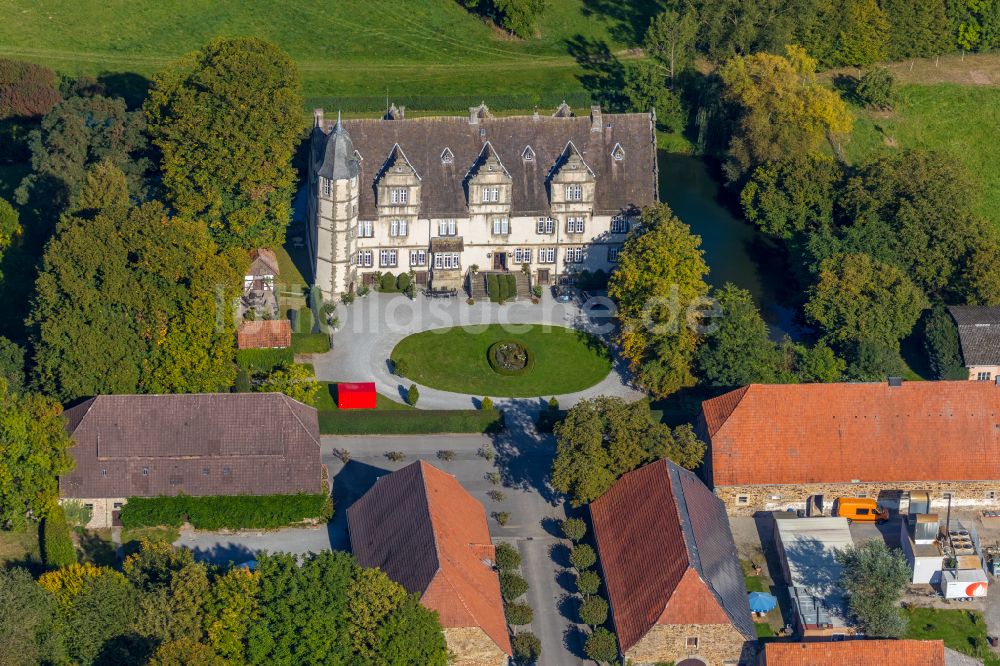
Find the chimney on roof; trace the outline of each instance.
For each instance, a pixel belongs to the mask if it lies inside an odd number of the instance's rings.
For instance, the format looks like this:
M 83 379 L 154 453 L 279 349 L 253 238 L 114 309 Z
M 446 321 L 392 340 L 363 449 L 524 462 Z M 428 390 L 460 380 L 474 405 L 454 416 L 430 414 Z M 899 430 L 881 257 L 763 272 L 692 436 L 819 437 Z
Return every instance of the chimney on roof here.
M 591 120 L 591 132 L 602 132 L 602 115 L 600 105 L 592 105 L 590 114 Z
M 324 117 L 324 112 L 323 108 L 315 108 L 313 113 L 314 117 L 314 127 L 318 127 L 322 128 Z
M 903 384 L 903 378 L 896 376 L 890 376 L 888 379 L 888 383 L 889 387 L 901 387 Z

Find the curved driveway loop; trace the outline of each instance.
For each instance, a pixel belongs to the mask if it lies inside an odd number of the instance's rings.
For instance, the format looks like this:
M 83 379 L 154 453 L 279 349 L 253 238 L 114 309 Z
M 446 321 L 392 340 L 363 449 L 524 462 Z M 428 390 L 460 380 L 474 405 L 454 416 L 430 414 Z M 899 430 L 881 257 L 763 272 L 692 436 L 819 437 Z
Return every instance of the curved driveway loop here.
M 591 332 L 610 342 L 614 332 L 613 305 L 608 299 L 599 297 L 582 302 L 557 303 L 547 292 L 539 304 L 517 301 L 501 305 L 481 301 L 470 306 L 463 297 L 444 299 L 429 299 L 419 295 L 412 301 L 399 294 L 372 293 L 348 306 L 337 304 L 341 327 L 333 336 L 333 349 L 326 354 L 310 356 L 318 379 L 328 381 L 374 381 L 379 392 L 398 402 L 404 402 L 405 390 L 412 382 L 391 374 L 388 359 L 398 341 L 413 333 L 440 328 L 494 324 L 509 325 L 513 331 L 526 324 L 547 324 Z M 590 388 L 578 392 L 556 396 L 562 409 L 571 407 L 581 400 L 602 395 L 611 395 L 633 400 L 645 395 L 631 386 L 627 364 L 615 355 L 612 372 L 603 380 Z M 426 409 L 467 409 L 477 407 L 480 397 L 440 390 L 418 385 L 420 393 L 418 407 Z M 550 395 L 537 398 L 495 398 L 495 404 L 528 411 L 541 408 Z

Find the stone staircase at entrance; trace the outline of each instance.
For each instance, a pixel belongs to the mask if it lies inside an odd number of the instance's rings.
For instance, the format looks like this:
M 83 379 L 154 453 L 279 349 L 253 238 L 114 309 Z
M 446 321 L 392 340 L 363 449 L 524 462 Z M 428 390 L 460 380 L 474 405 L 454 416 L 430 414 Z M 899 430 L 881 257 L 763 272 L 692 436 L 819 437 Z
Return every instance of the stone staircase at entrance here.
M 487 281 L 488 276 L 493 272 L 484 272 L 482 271 L 476 274 L 469 274 L 468 279 L 469 295 L 476 300 L 488 300 Z M 531 291 L 530 276 L 520 271 L 512 271 L 508 274 L 514 275 L 516 286 L 516 295 L 518 299 L 530 299 L 531 295 Z M 504 275 L 500 272 L 494 272 L 499 275 Z

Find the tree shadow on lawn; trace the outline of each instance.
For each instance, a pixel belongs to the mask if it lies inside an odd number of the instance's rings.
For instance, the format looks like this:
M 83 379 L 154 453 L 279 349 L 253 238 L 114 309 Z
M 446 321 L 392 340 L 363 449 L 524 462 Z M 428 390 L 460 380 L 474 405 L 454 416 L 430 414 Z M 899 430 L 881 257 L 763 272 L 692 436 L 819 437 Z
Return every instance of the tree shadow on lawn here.
M 333 495 L 335 511 L 332 519 L 327 525 L 331 547 L 334 549 L 349 550 L 350 546 L 347 525 L 347 509 L 373 486 L 376 480 L 382 476 L 389 474 L 389 470 L 353 460 L 349 460 L 333 478 Z
M 606 42 L 578 34 L 566 40 L 567 51 L 585 72 L 576 76 L 583 86 L 606 111 L 624 111 L 624 100 L 621 92 L 624 86 L 624 67 L 621 62 L 610 50 Z
M 621 0 L 584 0 L 581 12 L 584 16 L 597 20 L 602 20 L 610 22 L 609 34 L 616 40 L 631 46 L 639 46 L 642 42 L 652 18 L 665 8 L 663 0 L 646 0 L 642 2 L 629 2 Z

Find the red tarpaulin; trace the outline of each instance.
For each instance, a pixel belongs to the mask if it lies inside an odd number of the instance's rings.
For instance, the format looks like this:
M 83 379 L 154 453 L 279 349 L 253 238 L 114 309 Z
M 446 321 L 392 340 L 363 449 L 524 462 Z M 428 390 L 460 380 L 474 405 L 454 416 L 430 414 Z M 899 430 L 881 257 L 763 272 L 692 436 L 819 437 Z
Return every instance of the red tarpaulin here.
M 341 409 L 376 409 L 376 395 L 375 384 L 371 382 L 363 383 L 341 383 L 337 384 L 338 406 Z

